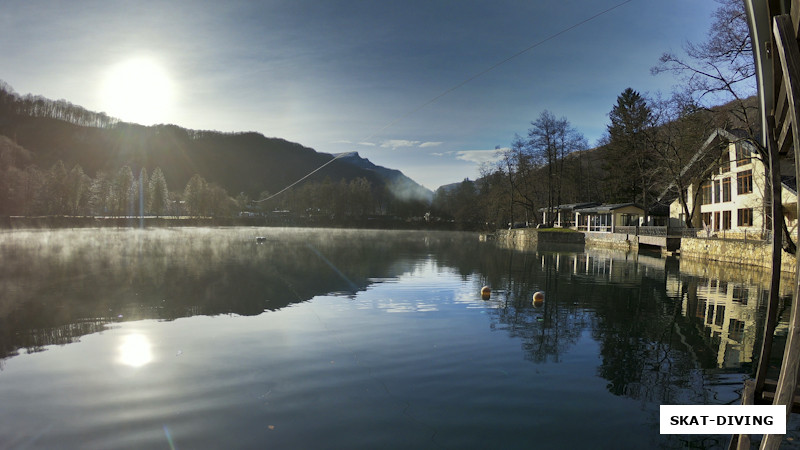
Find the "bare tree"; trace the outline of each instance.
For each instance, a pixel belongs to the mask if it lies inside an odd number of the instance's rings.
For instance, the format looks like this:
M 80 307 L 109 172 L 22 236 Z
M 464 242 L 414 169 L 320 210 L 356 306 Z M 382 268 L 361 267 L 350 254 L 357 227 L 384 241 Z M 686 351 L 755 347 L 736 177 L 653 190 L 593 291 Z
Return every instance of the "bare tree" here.
M 689 103 L 686 97 L 677 94 L 666 100 L 659 99 L 651 100 L 654 127 L 649 135 L 655 160 L 661 171 L 661 182 L 659 200 L 677 197 L 683 210 L 685 226 L 693 227 L 692 219 L 699 203 L 698 201 L 700 180 L 707 178 L 712 172 L 718 169 L 723 151 L 727 149 L 728 140 L 723 139 L 722 143 L 716 138 L 715 125 L 712 114 Z M 687 198 L 691 190 L 693 198 Z
M 530 152 L 536 158 L 540 159 L 544 165 L 547 177 L 547 203 L 548 218 L 553 219 L 555 209 L 561 202 L 562 187 L 564 180 L 564 163 L 566 156 L 574 151 L 585 149 L 587 145 L 584 136 L 573 128 L 565 117 L 557 118 L 549 111 L 545 110 L 540 115 L 538 119 L 531 123 L 532 127 L 528 131 Z
M 756 94 L 755 77 L 755 65 L 744 3 L 740 0 L 716 0 L 720 5 L 713 15 L 714 19 L 705 41 L 698 44 L 688 43 L 684 47 L 685 57 L 671 52 L 663 53 L 658 64 L 651 69 L 652 74 L 671 73 L 678 75 L 682 81 L 682 89 L 690 95 L 698 105 L 715 105 L 727 103 L 726 115 L 728 127 L 747 129 L 753 137 L 758 135 L 755 131 L 759 127 L 758 105 L 745 100 Z

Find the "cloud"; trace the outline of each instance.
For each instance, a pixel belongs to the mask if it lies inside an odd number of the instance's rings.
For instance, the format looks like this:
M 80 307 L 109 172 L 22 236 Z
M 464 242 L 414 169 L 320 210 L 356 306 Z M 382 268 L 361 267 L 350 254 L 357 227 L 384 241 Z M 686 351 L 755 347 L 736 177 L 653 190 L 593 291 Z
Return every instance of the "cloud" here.
M 423 142 L 416 140 L 394 139 L 381 142 L 380 147 L 385 148 L 395 149 L 402 148 L 429 148 L 439 146 L 443 144 L 443 142 L 431 141 Z
M 375 147 L 376 145 L 375 143 L 367 142 L 359 142 L 358 145 L 364 146 Z
M 456 159 L 479 164 L 496 161 L 500 159 L 499 150 L 495 149 L 490 150 L 465 150 L 456 152 Z
M 395 149 L 399 148 L 416 147 L 420 145 L 420 141 L 404 140 L 394 139 L 396 140 L 390 140 L 384 141 L 379 145 L 383 148 L 388 148 Z
M 439 146 L 443 144 L 443 142 L 424 142 L 418 146 L 421 148 L 426 148 Z

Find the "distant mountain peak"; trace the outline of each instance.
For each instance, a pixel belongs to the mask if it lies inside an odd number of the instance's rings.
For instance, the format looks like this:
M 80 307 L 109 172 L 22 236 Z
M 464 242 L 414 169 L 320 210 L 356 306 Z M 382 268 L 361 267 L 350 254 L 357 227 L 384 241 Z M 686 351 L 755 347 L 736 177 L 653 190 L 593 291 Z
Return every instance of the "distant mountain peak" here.
M 391 169 L 374 164 L 368 159 L 360 156 L 358 152 L 347 152 L 335 155 L 342 161 L 363 169 L 372 171 L 384 180 L 391 191 L 400 198 L 407 199 L 413 199 L 431 202 L 434 193 L 396 169 Z

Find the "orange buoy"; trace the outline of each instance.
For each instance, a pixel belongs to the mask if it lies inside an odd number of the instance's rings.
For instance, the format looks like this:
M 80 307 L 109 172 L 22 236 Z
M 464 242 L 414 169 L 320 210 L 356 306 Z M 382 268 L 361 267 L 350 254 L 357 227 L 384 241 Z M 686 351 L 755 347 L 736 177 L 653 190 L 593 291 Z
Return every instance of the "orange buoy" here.
M 487 286 L 485 286 L 480 290 L 482 299 L 486 300 L 490 298 L 491 293 L 491 289 Z
M 542 305 L 544 301 L 544 293 L 541 291 L 537 291 L 533 296 L 533 305 L 537 307 L 542 306 Z

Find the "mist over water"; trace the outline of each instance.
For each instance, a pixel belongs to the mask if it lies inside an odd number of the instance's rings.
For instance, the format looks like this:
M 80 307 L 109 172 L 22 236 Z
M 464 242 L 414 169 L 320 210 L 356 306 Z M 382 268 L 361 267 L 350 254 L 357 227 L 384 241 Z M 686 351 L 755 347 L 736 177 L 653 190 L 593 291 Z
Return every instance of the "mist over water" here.
M 137 447 L 216 448 L 220 447 L 335 448 L 530 448 L 589 448 L 601 440 L 621 448 L 714 448 L 727 444 L 727 437 L 658 435 L 658 404 L 725 404 L 738 402 L 738 390 L 758 359 L 753 350 L 760 339 L 767 278 L 758 271 L 610 251 L 516 251 L 480 241 L 470 233 L 231 228 L 185 228 L 181 229 L 18 231 L 0 233 L 0 404 L 0 447 L 119 448 Z M 545 302 L 535 305 L 531 299 L 535 291 L 545 292 Z M 481 300 L 480 286 L 492 287 L 491 298 Z

